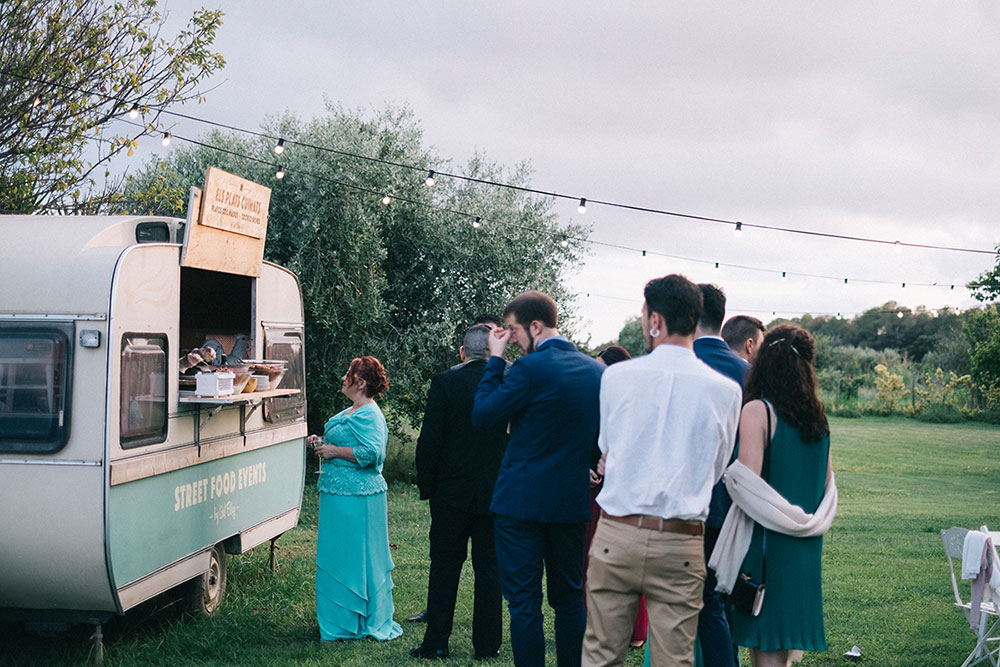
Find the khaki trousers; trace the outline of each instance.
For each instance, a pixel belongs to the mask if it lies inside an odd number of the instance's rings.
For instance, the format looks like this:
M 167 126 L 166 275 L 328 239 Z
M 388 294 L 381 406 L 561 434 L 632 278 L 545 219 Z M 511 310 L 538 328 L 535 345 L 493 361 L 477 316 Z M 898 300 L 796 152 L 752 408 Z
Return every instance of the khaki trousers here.
M 706 574 L 702 537 L 640 528 L 601 517 L 589 553 L 586 591 L 588 615 L 583 647 L 582 666 L 622 665 L 626 655 L 640 596 L 645 595 L 649 626 L 648 641 L 652 667 L 694 665 L 693 645 L 698 625 L 698 616 L 702 606 L 702 589 Z

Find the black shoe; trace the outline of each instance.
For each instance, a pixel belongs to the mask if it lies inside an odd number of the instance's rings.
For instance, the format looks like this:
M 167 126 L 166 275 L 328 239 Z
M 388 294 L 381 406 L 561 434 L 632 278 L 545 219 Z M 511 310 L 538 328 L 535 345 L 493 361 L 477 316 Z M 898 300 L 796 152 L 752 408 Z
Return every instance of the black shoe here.
M 412 616 L 405 618 L 406 622 L 421 623 L 425 623 L 427 619 L 427 609 L 425 609 Z
M 434 659 L 449 658 L 449 651 L 447 648 L 443 649 L 429 649 L 421 645 L 410 650 L 410 656 L 414 658 L 429 659 Z
M 474 656 L 474 660 L 479 661 L 489 660 L 498 658 L 500 653 L 499 648 L 496 652 L 489 654 L 477 654 Z

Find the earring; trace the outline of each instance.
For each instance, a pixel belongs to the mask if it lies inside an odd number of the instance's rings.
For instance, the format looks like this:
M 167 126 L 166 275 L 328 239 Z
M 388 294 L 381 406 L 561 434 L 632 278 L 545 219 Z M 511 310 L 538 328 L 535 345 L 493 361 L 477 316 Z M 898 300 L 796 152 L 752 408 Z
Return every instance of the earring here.
M 657 338 L 660 334 L 660 330 L 657 328 L 653 329 L 651 329 L 649 333 L 650 333 L 651 338 Z

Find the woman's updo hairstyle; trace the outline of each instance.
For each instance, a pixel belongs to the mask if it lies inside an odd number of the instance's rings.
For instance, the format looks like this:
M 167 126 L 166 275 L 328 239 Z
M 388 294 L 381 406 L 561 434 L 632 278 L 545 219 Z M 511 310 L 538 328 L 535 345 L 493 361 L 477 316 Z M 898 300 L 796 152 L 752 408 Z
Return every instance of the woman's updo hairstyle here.
M 768 399 L 779 416 L 791 425 L 798 428 L 804 441 L 815 441 L 830 433 L 824 407 L 818 396 L 818 384 L 814 368 L 816 348 L 815 340 L 807 330 L 795 324 L 782 324 L 767 331 L 745 382 L 744 393 L 744 403 L 757 399 Z
M 348 371 L 348 375 L 366 381 L 365 393 L 369 398 L 378 396 L 390 386 L 385 369 L 380 361 L 372 356 L 365 356 L 360 358 L 356 358 L 351 361 Z

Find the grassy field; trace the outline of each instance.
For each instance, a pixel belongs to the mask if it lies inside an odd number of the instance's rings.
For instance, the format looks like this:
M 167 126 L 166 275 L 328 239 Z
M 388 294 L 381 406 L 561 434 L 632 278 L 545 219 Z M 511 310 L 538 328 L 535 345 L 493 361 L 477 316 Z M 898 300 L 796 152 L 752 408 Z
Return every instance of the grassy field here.
M 806 655 L 805 665 L 844 665 L 841 654 L 855 644 L 861 647 L 866 665 L 959 665 L 975 642 L 960 612 L 953 607 L 949 576 L 939 531 L 952 525 L 1000 527 L 1000 427 L 980 425 L 930 425 L 900 418 L 833 419 L 834 462 L 840 493 L 839 514 L 825 542 L 824 563 L 825 606 L 829 652 Z M 117 666 L 180 665 L 414 665 L 407 652 L 422 639 L 423 626 L 404 623 L 404 636 L 391 642 L 358 641 L 320 644 L 315 622 L 313 584 L 317 497 L 312 489 L 306 493 L 300 526 L 281 538 L 277 572 L 268 571 L 266 546 L 229 560 L 229 597 L 220 612 L 211 619 L 180 618 L 166 597 L 105 626 L 106 665 Z M 426 592 L 428 511 L 412 487 L 395 486 L 389 491 L 390 539 L 396 564 L 394 595 L 397 621 L 423 608 Z M 74 665 L 87 663 L 89 630 L 82 627 L 47 638 L 26 632 L 15 626 L 0 626 L 0 665 Z M 465 566 L 448 664 L 472 664 L 471 631 L 472 566 Z M 555 664 L 550 612 L 546 614 L 550 664 Z M 496 665 L 512 665 L 509 643 L 505 642 Z M 631 652 L 628 665 L 641 665 L 641 652 Z

